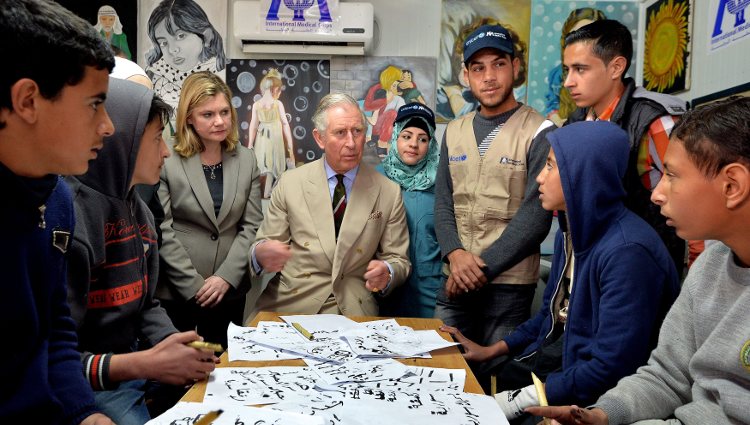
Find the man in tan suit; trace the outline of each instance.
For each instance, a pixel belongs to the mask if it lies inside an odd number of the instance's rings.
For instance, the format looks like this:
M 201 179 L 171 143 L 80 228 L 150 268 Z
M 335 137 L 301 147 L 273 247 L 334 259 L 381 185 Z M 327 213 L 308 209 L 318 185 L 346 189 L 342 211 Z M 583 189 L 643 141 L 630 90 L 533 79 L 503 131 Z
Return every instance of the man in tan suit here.
M 269 208 L 251 251 L 253 274 L 276 273 L 256 304 L 255 312 L 265 310 L 303 314 L 330 313 L 350 315 L 378 315 L 376 296 L 387 296 L 391 289 L 403 283 L 411 270 L 408 255 L 408 231 L 399 187 L 361 161 L 365 137 L 365 118 L 354 99 L 342 93 L 332 93 L 322 99 L 313 117 L 314 126 L 313 137 L 325 153 L 323 158 L 283 174 L 272 194 Z M 338 237 L 334 222 L 333 199 L 337 198 L 336 192 L 343 193 L 342 183 L 346 193 Z

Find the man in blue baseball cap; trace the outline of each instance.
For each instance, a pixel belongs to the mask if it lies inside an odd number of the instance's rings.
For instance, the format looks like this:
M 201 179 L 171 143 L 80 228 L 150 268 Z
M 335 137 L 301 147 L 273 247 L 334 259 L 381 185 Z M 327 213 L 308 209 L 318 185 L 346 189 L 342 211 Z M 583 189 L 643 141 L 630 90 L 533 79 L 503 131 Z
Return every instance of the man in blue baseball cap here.
M 513 93 L 513 82 L 519 72 L 521 62 L 515 55 L 513 40 L 508 30 L 499 25 L 483 25 L 466 37 L 463 48 L 464 76 L 480 105 L 478 109 L 449 123 L 443 140 L 435 187 L 435 228 L 444 262 L 445 285 L 438 295 L 436 316 L 484 346 L 499 340 L 530 317 L 530 309 L 539 275 L 539 246 L 549 231 L 551 214 L 542 208 L 537 195 L 538 185 L 534 179 L 544 166 L 549 148 L 546 135 L 555 125 L 530 108 L 517 102 Z M 490 363 L 471 366 L 485 386 L 488 381 L 488 370 L 504 359 L 495 359 Z
M 464 64 L 468 65 L 469 61 L 474 54 L 485 48 L 491 48 L 507 54 L 515 60 L 515 54 L 513 41 L 509 32 L 503 27 L 499 25 L 484 25 L 476 30 L 467 37 L 464 43 L 463 58 Z

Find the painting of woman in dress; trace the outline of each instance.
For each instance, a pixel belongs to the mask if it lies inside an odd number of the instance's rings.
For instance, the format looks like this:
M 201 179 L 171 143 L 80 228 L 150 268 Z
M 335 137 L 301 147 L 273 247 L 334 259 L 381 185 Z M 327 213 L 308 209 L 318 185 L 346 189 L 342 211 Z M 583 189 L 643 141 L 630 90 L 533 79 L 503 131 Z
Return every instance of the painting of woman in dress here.
M 295 167 L 293 141 L 290 126 L 283 103 L 279 100 L 283 86 L 281 75 L 277 69 L 271 68 L 263 78 L 260 83 L 261 98 L 254 103 L 252 107 L 248 138 L 248 146 L 254 149 L 261 175 L 260 181 L 264 199 L 270 198 L 272 188 L 286 169 Z

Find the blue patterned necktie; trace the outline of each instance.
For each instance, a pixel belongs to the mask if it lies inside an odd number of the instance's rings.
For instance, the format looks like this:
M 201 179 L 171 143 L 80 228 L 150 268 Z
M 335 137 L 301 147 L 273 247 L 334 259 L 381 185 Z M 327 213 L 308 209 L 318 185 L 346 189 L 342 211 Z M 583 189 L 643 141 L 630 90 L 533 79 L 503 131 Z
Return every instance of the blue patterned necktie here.
M 334 221 L 336 239 L 338 236 L 345 211 L 347 202 L 346 199 L 346 190 L 343 182 L 344 176 L 343 174 L 335 174 L 338 181 L 333 193 L 333 202 L 332 202 Z

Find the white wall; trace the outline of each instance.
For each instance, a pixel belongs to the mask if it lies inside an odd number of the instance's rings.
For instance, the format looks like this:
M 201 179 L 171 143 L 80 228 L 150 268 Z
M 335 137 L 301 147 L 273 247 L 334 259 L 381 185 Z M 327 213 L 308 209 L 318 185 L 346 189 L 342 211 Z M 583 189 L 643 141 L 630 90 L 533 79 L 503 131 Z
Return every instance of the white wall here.
M 693 21 L 691 47 L 691 59 L 690 90 L 675 94 L 679 97 L 688 101 L 742 84 L 750 82 L 750 36 L 743 39 L 715 52 L 708 53 L 708 42 L 710 38 L 716 13 L 716 9 L 711 0 L 693 0 L 694 9 L 692 13 Z M 646 19 L 645 14 L 646 8 L 657 0 L 644 0 L 641 10 L 639 34 L 645 34 L 645 27 Z M 638 61 L 637 81 L 641 82 L 643 73 L 642 64 L 643 49 L 639 49 L 640 53 Z M 746 9 L 749 19 L 750 14 Z
M 371 53 L 372 56 L 418 56 L 437 57 L 439 49 L 442 2 L 438 0 L 372 0 L 375 11 L 376 28 L 380 30 L 375 34 L 379 39 L 375 48 Z
M 421 56 L 438 57 L 440 38 L 441 0 L 368 0 L 374 6 L 376 23 L 374 40 L 370 56 Z M 693 0 L 693 14 L 691 49 L 691 90 L 676 94 L 682 99 L 690 100 L 750 81 L 750 37 L 718 51 L 709 54 L 707 46 L 712 28 L 708 27 L 715 17 L 714 2 L 707 0 Z M 232 37 L 232 5 L 236 0 L 229 0 L 229 17 L 227 41 L 227 52 L 229 57 L 242 57 L 241 50 Z M 645 34 L 645 9 L 657 0 L 643 0 L 641 5 L 639 34 Z M 643 48 L 638 48 L 636 80 L 641 82 L 642 78 Z M 643 40 L 636 40 L 637 45 L 642 46 Z M 340 0 L 346 2 L 359 0 Z

